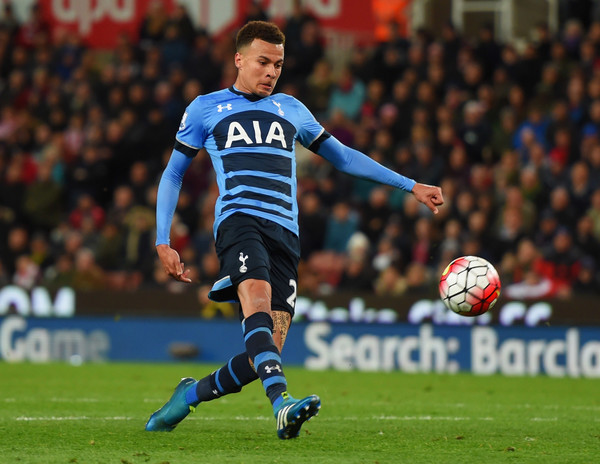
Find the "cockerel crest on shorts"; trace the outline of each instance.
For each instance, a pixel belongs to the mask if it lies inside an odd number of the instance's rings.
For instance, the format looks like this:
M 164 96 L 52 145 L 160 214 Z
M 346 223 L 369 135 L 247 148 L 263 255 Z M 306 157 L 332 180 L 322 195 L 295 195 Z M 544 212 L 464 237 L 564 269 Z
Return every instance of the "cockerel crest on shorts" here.
M 243 252 L 240 252 L 239 260 L 243 263 L 242 264 L 239 269 L 240 272 L 243 273 L 247 272 L 248 269 L 246 265 L 245 266 L 245 262 L 248 258 L 248 255 L 244 256 Z

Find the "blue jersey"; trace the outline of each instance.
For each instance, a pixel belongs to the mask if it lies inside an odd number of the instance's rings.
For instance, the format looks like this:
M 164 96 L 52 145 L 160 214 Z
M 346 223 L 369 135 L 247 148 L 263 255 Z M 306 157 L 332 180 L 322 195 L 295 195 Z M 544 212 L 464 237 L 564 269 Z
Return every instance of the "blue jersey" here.
M 160 180 L 157 202 L 157 232 L 156 245 L 169 244 L 169 233 L 184 174 L 199 149 L 205 148 L 211 156 L 220 193 L 215 208 L 214 236 L 225 218 L 238 212 L 260 217 L 275 222 L 298 235 L 298 207 L 296 197 L 296 176 L 295 143 L 297 141 L 330 162 L 338 169 L 348 174 L 411 191 L 416 182 L 381 165 L 362 153 L 346 146 L 326 132 L 304 105 L 290 95 L 278 94 L 262 98 L 254 95 L 242 93 L 232 88 L 197 97 L 187 108 L 181 121 L 172 155 Z
M 215 234 L 221 222 L 229 216 L 239 212 L 264 218 L 273 221 L 298 235 L 298 208 L 296 196 L 296 175 L 295 142 L 299 142 L 307 148 L 325 132 L 323 128 L 304 105 L 296 99 L 286 94 L 277 94 L 261 98 L 241 93 L 233 87 L 197 97 L 186 109 L 176 136 L 175 150 L 194 156 L 200 148 L 205 148 L 210 155 L 215 172 L 220 194 L 216 203 L 214 228 Z

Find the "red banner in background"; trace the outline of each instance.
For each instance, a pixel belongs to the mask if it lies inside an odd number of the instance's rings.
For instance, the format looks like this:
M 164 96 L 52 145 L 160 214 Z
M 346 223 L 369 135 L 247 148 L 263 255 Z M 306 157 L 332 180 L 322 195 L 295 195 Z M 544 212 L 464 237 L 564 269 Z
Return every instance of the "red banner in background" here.
M 373 8 L 370 1 L 336 0 L 309 0 L 304 2 L 306 8 L 318 18 L 322 26 L 340 31 L 347 31 L 351 33 L 369 34 L 373 34 L 374 22 Z
M 54 37 L 64 33 L 75 34 L 79 36 L 87 46 L 95 48 L 113 48 L 119 35 L 125 34 L 137 41 L 140 26 L 148 7 L 157 0 L 38 0 L 44 18 L 50 26 Z M 170 12 L 175 0 L 159 0 L 165 9 L 166 13 Z
M 48 22 L 55 37 L 65 32 L 78 35 L 87 46 L 94 48 L 114 48 L 119 35 L 126 34 L 136 41 L 139 36 L 140 27 L 148 9 L 158 2 L 164 9 L 164 14 L 169 14 L 177 2 L 184 5 L 196 26 L 205 28 L 212 34 L 216 35 L 240 26 L 245 19 L 251 0 L 38 0 L 44 19 Z M 356 42 L 369 42 L 373 40 L 377 17 L 382 16 L 374 13 L 377 0 L 303 0 L 304 7 L 316 16 L 325 30 L 354 36 Z M 268 16 L 279 23 L 292 13 L 293 0 L 265 0 L 261 3 Z

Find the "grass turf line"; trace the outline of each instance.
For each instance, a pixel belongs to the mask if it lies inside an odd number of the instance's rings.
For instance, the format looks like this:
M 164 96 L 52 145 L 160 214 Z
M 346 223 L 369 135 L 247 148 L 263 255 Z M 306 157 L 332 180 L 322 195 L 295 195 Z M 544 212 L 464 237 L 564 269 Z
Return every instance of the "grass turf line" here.
M 149 433 L 142 430 L 150 414 L 164 403 L 182 376 L 202 377 L 216 367 L 196 364 L 88 364 L 81 366 L 62 364 L 0 364 L 0 463 L 118 463 L 122 464 L 253 463 L 463 463 L 502 462 L 587 463 L 596 462 L 600 446 L 600 381 L 589 379 L 420 374 L 340 372 L 318 372 L 289 367 L 285 370 L 293 395 L 299 397 L 314 393 L 321 395 L 323 406 L 320 415 L 304 425 L 299 439 L 286 441 L 277 440 L 271 407 L 258 382 L 246 387 L 242 393 L 203 404 L 171 433 Z

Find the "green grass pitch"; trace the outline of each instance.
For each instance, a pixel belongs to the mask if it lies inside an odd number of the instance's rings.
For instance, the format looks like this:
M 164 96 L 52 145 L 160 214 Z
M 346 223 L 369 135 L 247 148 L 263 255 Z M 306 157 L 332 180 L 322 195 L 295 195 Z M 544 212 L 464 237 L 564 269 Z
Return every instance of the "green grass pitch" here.
M 116 463 L 120 464 L 255 463 L 483 463 L 498 462 L 521 463 L 592 463 L 600 460 L 600 380 L 459 375 L 339 372 L 315 372 L 289 366 L 286 370 L 291 393 L 296 396 L 318 393 L 323 405 L 320 415 L 304 425 L 299 439 L 282 441 L 277 438 L 271 409 L 258 381 L 247 387 L 242 393 L 203 404 L 171 433 L 149 433 L 144 431 L 145 422 L 151 413 L 166 401 L 181 376 L 201 377 L 216 367 L 196 364 L 95 364 L 76 366 L 65 364 L 0 364 L 0 463 Z

